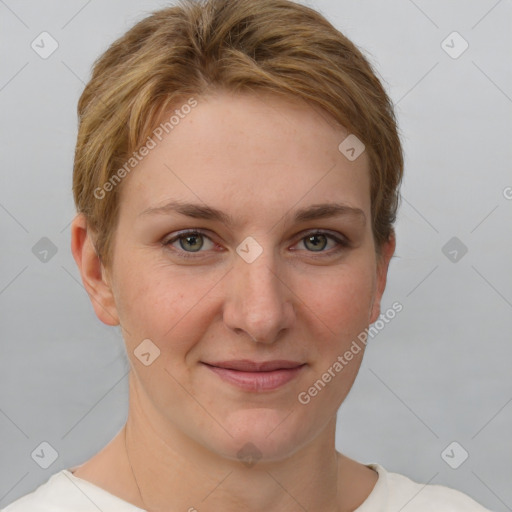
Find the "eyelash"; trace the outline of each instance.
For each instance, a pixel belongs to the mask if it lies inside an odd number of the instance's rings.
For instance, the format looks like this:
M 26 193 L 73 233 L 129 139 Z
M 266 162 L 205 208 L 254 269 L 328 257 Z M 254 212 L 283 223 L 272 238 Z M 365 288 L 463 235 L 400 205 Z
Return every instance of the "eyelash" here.
M 312 257 L 320 257 L 320 258 L 332 256 L 337 254 L 344 249 L 350 247 L 348 240 L 335 236 L 329 232 L 321 230 L 313 230 L 304 234 L 297 243 L 298 243 L 311 236 L 322 235 L 335 241 L 339 246 L 329 251 L 320 251 Z M 167 248 L 173 243 L 181 239 L 184 239 L 188 236 L 195 236 L 200 235 L 215 243 L 205 232 L 199 229 L 191 229 L 180 232 L 175 236 L 167 240 L 162 242 L 162 245 Z M 202 251 L 192 252 L 188 252 L 181 249 L 176 249 L 172 248 L 179 253 L 179 256 L 187 259 L 197 259 Z M 306 251 L 314 254 L 315 254 L 315 251 Z

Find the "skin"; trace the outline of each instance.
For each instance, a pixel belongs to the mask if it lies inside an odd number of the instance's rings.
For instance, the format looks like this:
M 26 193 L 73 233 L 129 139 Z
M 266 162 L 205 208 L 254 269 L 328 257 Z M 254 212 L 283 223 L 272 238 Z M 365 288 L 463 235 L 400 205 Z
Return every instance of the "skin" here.
M 233 511 L 353 511 L 368 497 L 378 478 L 377 472 L 335 451 L 336 412 L 354 384 L 364 351 L 360 351 L 306 406 L 298 402 L 297 395 L 311 387 L 368 325 L 378 319 L 389 263 L 395 248 L 394 235 L 382 248 L 382 258 L 377 258 L 370 218 L 369 162 L 365 152 L 351 163 L 337 148 L 348 133 L 322 112 L 296 100 L 267 95 L 218 92 L 198 98 L 198 105 L 150 152 L 124 180 L 111 269 L 104 269 L 93 248 L 94 237 L 81 214 L 72 223 L 72 251 L 98 319 L 109 325 L 121 325 L 131 366 L 128 422 L 109 445 L 73 473 L 144 509 L 127 457 L 131 462 L 148 510 L 164 510 Z M 233 359 L 266 360 L 285 359 L 306 363 L 296 378 L 274 391 L 246 392 L 223 380 L 201 363 Z M 176 213 L 140 215 L 147 208 L 161 206 L 172 199 L 209 205 L 233 216 L 234 226 L 213 220 L 194 219 Z M 341 202 L 363 211 L 366 219 L 349 215 L 298 222 L 292 219 L 297 209 L 324 202 Z M 160 349 L 160 356 L 146 367 L 133 353 L 144 339 L 150 339 Z M 259 257 L 249 264 L 235 250 L 250 235 L 264 250 Z M 241 462 L 236 453 L 250 441 L 262 456 L 251 468 Z M 205 230 L 204 238 L 175 240 L 170 247 L 162 245 L 179 231 L 192 228 Z M 329 237 L 310 240 L 307 235 L 317 228 L 350 240 L 345 248 Z M 198 259 L 184 259 L 184 252 Z

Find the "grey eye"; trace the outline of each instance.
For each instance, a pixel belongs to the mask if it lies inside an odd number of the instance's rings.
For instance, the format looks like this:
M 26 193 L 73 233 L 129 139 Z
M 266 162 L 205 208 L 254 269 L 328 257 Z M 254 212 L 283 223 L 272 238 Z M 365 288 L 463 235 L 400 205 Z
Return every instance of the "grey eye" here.
M 326 248 L 327 242 L 327 236 L 322 234 L 313 234 L 309 235 L 303 239 L 306 247 L 313 249 L 314 252 L 321 251 Z M 308 244 L 312 244 L 309 247 Z

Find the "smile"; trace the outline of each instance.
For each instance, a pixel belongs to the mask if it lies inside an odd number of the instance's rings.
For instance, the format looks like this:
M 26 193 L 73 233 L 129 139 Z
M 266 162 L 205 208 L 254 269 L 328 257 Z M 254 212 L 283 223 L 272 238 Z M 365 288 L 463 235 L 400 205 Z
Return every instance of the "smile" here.
M 246 391 L 254 392 L 269 391 L 277 389 L 294 379 L 302 370 L 307 364 L 288 361 L 274 361 L 259 363 L 244 360 L 242 361 L 236 361 L 213 363 L 203 363 L 207 368 L 218 375 L 221 379 Z

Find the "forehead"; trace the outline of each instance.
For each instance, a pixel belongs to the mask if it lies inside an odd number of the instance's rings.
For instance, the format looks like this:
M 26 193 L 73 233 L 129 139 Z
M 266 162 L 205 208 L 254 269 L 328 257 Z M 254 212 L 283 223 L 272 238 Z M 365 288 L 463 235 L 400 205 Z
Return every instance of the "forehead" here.
M 339 149 L 339 145 L 350 134 L 347 130 L 337 125 L 328 114 L 310 106 L 299 99 L 278 97 L 272 94 L 257 94 L 218 92 L 207 96 L 195 97 L 195 107 L 180 109 L 180 104 L 174 105 L 173 111 L 165 116 L 160 127 L 167 127 L 160 139 L 153 135 L 154 146 L 130 174 L 123 185 L 121 210 L 136 215 L 149 208 L 156 207 L 172 200 L 202 202 L 214 208 L 222 209 L 231 208 L 234 216 L 273 214 L 314 203 L 340 202 L 369 211 L 370 197 L 368 158 L 364 151 L 357 159 L 350 161 Z M 194 104 L 185 100 L 181 105 Z

